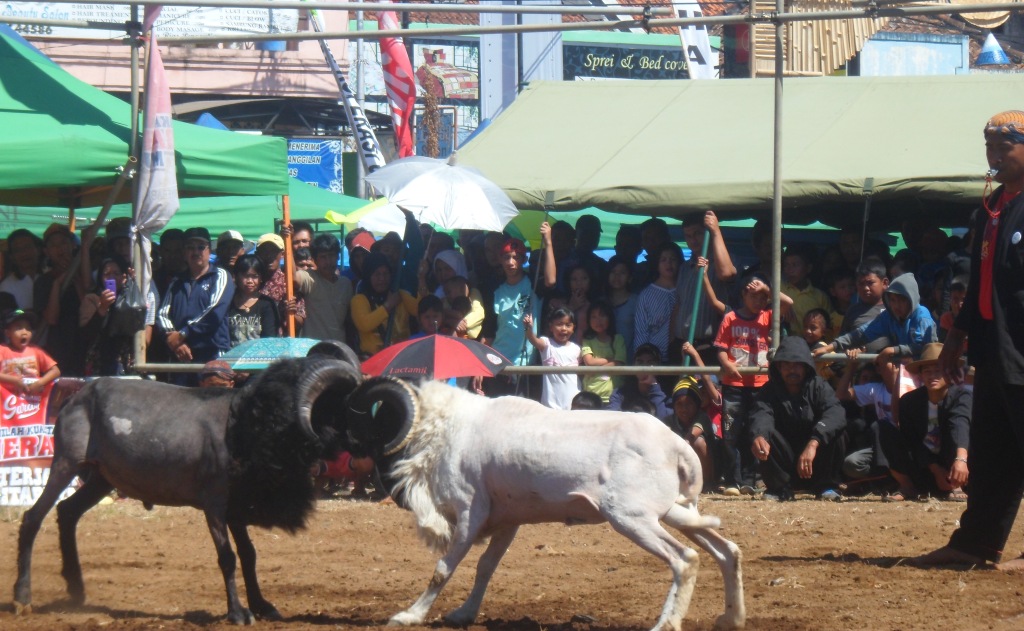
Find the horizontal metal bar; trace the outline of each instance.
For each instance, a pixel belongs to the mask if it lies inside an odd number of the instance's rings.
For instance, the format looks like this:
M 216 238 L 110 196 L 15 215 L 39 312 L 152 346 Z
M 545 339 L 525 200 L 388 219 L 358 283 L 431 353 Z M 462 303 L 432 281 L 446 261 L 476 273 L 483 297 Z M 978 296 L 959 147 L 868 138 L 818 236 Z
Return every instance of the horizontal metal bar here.
M 550 366 L 510 366 L 502 370 L 503 374 L 554 374 L 605 375 L 620 376 L 644 374 L 667 375 L 684 375 L 717 374 L 721 372 L 721 368 L 717 366 L 565 366 L 558 367 Z M 158 363 L 135 364 L 135 370 L 140 373 L 197 373 L 203 370 L 204 364 Z M 817 363 L 850 360 L 844 353 L 829 353 L 816 358 Z M 758 374 L 767 372 L 767 368 L 743 367 L 738 369 L 741 374 Z M 874 361 L 877 354 L 861 353 L 856 361 L 863 363 Z M 259 368 L 242 372 L 260 372 Z
M 401 37 L 407 39 L 432 39 L 443 36 L 468 36 L 482 34 L 611 30 L 621 28 L 643 28 L 643 21 L 639 20 L 609 21 L 555 24 L 519 25 L 471 26 L 458 26 L 421 29 L 401 29 L 370 31 L 308 32 L 265 34 L 232 34 L 200 36 L 167 37 L 160 39 L 160 44 L 169 45 L 269 41 L 348 40 L 358 39 L 373 40 Z
M 369 2 L 365 3 L 348 1 L 330 2 L 290 0 L 105 0 L 102 4 L 146 6 L 150 5 L 225 8 L 302 9 L 355 11 L 386 11 L 427 13 L 524 14 L 589 15 L 635 15 L 644 13 L 645 7 L 636 5 L 618 5 L 610 7 L 576 6 L 551 3 L 547 4 L 499 5 L 440 3 L 401 3 Z M 649 15 L 675 15 L 674 10 L 669 7 L 649 7 Z M 46 4 L 80 3 L 82 0 L 48 0 Z
M 655 18 L 648 20 L 613 20 L 547 24 L 482 26 L 478 25 L 386 30 L 321 32 L 306 31 L 293 33 L 255 34 L 224 33 L 201 36 L 167 37 L 160 40 L 163 45 L 180 45 L 272 41 L 347 40 L 355 39 L 376 40 L 388 37 L 399 37 L 414 39 L 506 33 L 562 32 L 686 26 L 707 26 L 746 23 L 769 23 L 804 22 L 843 19 L 870 19 L 924 15 L 965 14 L 995 11 L 1024 12 L 1024 3 L 989 3 L 972 5 L 956 4 L 933 6 L 870 7 L 863 9 L 793 13 L 760 13 L 752 15 L 729 15 L 682 18 Z M 182 0 L 172 3 L 155 0 L 117 0 L 112 4 L 175 4 L 183 6 L 214 6 L 260 8 L 272 4 L 274 8 L 284 8 L 288 5 L 295 5 L 299 8 L 313 8 L 338 9 L 340 4 L 295 2 L 283 0 L 266 3 L 255 0 Z M 117 30 L 125 28 L 123 23 L 54 20 L 0 16 L 0 23 L 43 25 L 74 28 L 98 28 Z M 411 10 L 423 11 L 427 8 L 458 5 L 391 5 L 344 3 L 348 6 L 371 10 L 375 7 L 386 10 L 402 6 L 417 7 Z M 631 14 L 622 6 L 620 11 L 608 12 L 615 15 Z M 74 0 L 51 0 L 58 3 L 69 2 Z M 482 5 L 461 5 L 465 8 L 478 7 Z
M 745 23 L 778 23 L 850 19 L 874 19 L 923 15 L 964 14 L 999 11 L 1008 11 L 1015 12 L 1024 11 L 1024 3 L 1010 3 L 1003 2 L 979 4 L 947 4 L 936 6 L 895 6 L 875 7 L 871 6 L 861 9 L 785 13 L 765 12 L 752 15 L 729 15 L 683 18 L 657 18 L 649 20 L 650 27 L 706 26 Z

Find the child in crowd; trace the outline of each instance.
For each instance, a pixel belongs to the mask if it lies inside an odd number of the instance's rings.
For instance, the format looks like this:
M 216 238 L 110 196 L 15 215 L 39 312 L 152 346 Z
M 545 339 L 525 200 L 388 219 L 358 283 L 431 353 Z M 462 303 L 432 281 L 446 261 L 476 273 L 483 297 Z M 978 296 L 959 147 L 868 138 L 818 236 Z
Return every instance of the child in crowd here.
M 840 329 L 844 318 L 852 303 L 856 292 L 856 278 L 854 273 L 848 269 L 844 268 L 831 272 L 826 278 L 826 289 L 831 300 L 831 309 L 830 314 L 831 327 L 826 336 L 829 340 L 833 339 L 841 333 Z
M 591 302 L 591 293 L 594 283 L 588 269 L 580 264 L 568 271 L 568 281 L 569 293 L 568 306 L 573 312 L 576 320 L 580 324 L 573 336 L 573 341 L 578 344 L 582 344 L 583 337 L 589 326 L 588 312 Z
M 712 422 L 703 408 L 703 401 L 698 383 L 693 377 L 687 376 L 679 380 L 673 390 L 672 397 L 672 414 L 663 419 L 666 424 L 692 446 L 700 461 L 703 477 L 703 491 L 710 491 L 715 486 L 715 453 L 722 440 L 715 434 Z
M 37 396 L 44 392 L 45 387 L 60 376 L 60 370 L 54 360 L 42 349 L 30 345 L 37 319 L 33 313 L 15 309 L 7 314 L 4 320 L 4 331 L 7 342 L 0 347 L 0 381 L 8 391 L 21 396 Z
M 889 496 L 890 501 L 914 499 L 919 491 L 938 491 L 943 498 L 952 501 L 965 501 L 967 496 L 963 489 L 969 478 L 968 459 L 972 405 L 972 390 L 964 385 L 953 385 L 947 381 L 938 362 L 943 344 L 933 343 L 926 346 L 919 360 L 907 365 L 908 371 L 919 376 L 922 386 L 900 397 L 898 409 L 898 429 L 890 425 L 882 435 L 882 446 L 892 475 L 899 484 L 899 491 Z
M 584 336 L 581 353 L 582 364 L 586 366 L 613 366 L 626 365 L 626 349 L 623 337 L 616 333 L 613 309 L 606 302 L 600 301 L 591 304 L 586 315 L 589 327 Z M 586 375 L 582 378 L 584 391 L 592 392 L 601 397 L 602 403 L 607 403 L 614 389 L 621 384 L 621 379 L 603 375 Z
M 591 392 L 585 391 L 580 391 L 572 400 L 570 410 L 599 410 L 603 409 L 603 405 L 600 396 Z
M 454 276 L 447 279 L 442 286 L 444 297 L 444 320 L 445 328 L 451 331 L 452 335 L 472 339 L 478 339 L 480 334 L 485 315 L 482 299 L 478 291 L 470 288 L 468 280 L 461 276 Z
M 878 424 L 885 423 L 888 429 L 895 426 L 891 401 L 896 372 L 891 370 L 881 371 L 871 363 L 861 367 L 856 360 L 860 349 L 851 349 L 846 352 L 849 359 L 835 387 L 836 396 L 840 401 L 856 403 L 860 413 L 847 413 L 847 433 L 849 440 L 848 451 L 842 466 L 843 476 L 850 480 L 856 481 L 880 475 L 887 476 L 888 464 L 881 447 L 880 436 L 883 431 Z
M 296 268 L 309 272 L 316 271 L 316 265 L 310 249 L 306 247 L 301 247 L 293 250 L 294 254 L 294 263 Z
M 706 298 L 711 306 L 719 316 L 723 316 L 732 309 L 718 297 L 712 283 L 709 275 L 705 272 L 703 275 L 703 285 Z M 709 263 L 708 259 L 703 257 L 697 257 L 697 267 L 707 268 Z
M 683 254 L 678 245 L 669 242 L 662 244 L 656 248 L 651 258 L 657 265 L 657 278 L 640 293 L 635 316 L 634 353 L 641 346 L 648 343 L 654 344 L 658 350 L 662 359 L 668 357 L 668 343 L 673 336 L 669 329 L 678 300 L 676 289 L 676 281 Z
M 830 335 L 832 327 L 830 315 L 825 309 L 815 308 L 805 314 L 802 325 L 802 335 L 811 350 L 822 347 L 827 345 L 826 337 Z M 828 381 L 832 381 L 834 374 L 831 364 L 816 363 L 818 374 Z
M 780 291 L 792 299 L 792 312 L 789 317 L 785 318 L 789 325 L 789 330 L 795 332 L 802 323 L 807 312 L 815 308 L 829 310 L 831 306 L 828 296 L 822 291 L 812 285 L 809 278 L 814 268 L 812 255 L 808 248 L 799 246 L 790 246 L 785 251 L 782 261 L 782 269 L 783 283 Z M 781 315 L 786 316 L 785 312 Z
M 944 341 L 947 333 L 952 327 L 963 306 L 967 290 L 968 281 L 966 277 L 958 277 L 953 279 L 950 286 L 949 293 L 950 301 L 949 310 L 940 315 L 938 336 L 940 341 Z M 966 353 L 968 341 L 964 341 L 963 351 Z
M 420 332 L 411 336 L 410 339 L 413 339 L 430 335 L 441 334 L 447 334 L 442 330 L 443 320 L 443 308 L 441 299 L 432 294 L 428 294 L 420 299 L 417 311 Z
M 613 410 L 634 411 L 641 407 L 645 411 L 652 409 L 651 414 L 659 418 L 664 418 L 670 413 L 666 405 L 667 398 L 656 377 L 650 373 L 642 373 L 635 375 L 630 375 L 623 378 L 622 386 L 615 389 L 608 402 L 607 409 Z M 652 344 L 644 344 L 636 349 L 633 365 L 638 366 L 657 366 L 661 364 L 662 360 L 657 347 Z
M 630 290 L 635 263 L 616 254 L 609 261 L 607 284 L 609 289 L 607 298 L 614 311 L 617 332 L 622 335 L 627 351 L 627 360 L 632 361 L 634 345 L 633 340 L 635 329 L 635 318 L 638 296 Z
M 895 358 L 919 358 L 926 344 L 936 341 L 936 325 L 927 308 L 919 304 L 918 285 L 912 273 L 906 273 L 894 279 L 882 295 L 886 309 L 871 321 L 839 337 L 832 343 L 813 351 L 814 356 L 858 347 L 883 337 L 888 340 L 887 345 L 878 352 L 877 364 L 889 364 Z
M 548 329 L 550 337 L 546 336 L 538 337 L 533 331 L 533 316 L 529 313 L 524 314 L 522 321 L 528 341 L 539 351 L 543 366 L 579 366 L 581 348 L 572 339 L 576 326 L 575 317 L 572 310 L 563 307 L 553 310 L 548 319 Z M 549 407 L 559 409 L 570 409 L 573 397 L 580 392 L 577 374 L 544 374 L 543 379 L 543 388 L 540 402 Z
M 768 374 L 740 374 L 738 367 L 768 367 L 772 313 L 770 309 L 771 289 L 764 277 L 756 273 L 743 277 L 741 294 L 742 306 L 726 315 L 721 323 L 715 342 L 722 368 L 722 393 L 724 405 L 723 426 L 723 466 L 718 475 L 723 478 L 723 493 L 727 495 L 754 494 L 755 465 L 750 455 L 749 445 L 745 444 L 747 420 L 757 392 L 768 380 Z M 782 292 L 780 296 L 783 303 L 792 305 L 792 300 Z

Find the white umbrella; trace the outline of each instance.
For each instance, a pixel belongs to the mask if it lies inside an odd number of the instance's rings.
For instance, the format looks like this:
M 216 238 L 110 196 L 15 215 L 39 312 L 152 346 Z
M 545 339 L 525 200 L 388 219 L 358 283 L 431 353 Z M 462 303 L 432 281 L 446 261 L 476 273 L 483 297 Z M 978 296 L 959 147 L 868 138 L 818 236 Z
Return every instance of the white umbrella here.
M 473 167 L 455 165 L 455 153 L 447 160 L 413 156 L 394 161 L 366 176 L 366 181 L 393 204 L 408 210 L 422 223 L 432 223 L 444 229 L 475 229 L 501 231 L 519 212 L 505 192 Z

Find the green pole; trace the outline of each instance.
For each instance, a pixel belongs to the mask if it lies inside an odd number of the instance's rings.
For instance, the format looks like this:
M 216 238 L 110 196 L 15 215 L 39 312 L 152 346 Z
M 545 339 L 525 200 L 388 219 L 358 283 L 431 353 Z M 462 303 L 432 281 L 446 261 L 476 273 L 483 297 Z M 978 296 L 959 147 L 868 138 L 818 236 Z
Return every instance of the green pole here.
M 692 345 L 694 338 L 699 306 L 703 287 L 704 274 L 706 274 L 706 268 L 704 268 L 696 285 L 694 293 L 693 308 L 690 315 L 690 324 L 688 338 L 688 342 Z M 711 233 L 705 228 L 704 238 L 702 246 L 701 257 L 706 259 L 708 251 Z M 688 354 L 684 359 L 684 366 L 690 366 L 691 358 Z

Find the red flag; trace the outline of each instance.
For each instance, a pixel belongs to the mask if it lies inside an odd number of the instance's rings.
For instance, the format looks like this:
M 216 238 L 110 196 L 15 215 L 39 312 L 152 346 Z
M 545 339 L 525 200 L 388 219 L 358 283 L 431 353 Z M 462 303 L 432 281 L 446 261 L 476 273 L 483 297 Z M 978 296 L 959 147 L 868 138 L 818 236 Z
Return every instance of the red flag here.
M 400 159 L 415 154 L 410 119 L 415 108 L 416 88 L 412 65 L 401 38 L 381 38 L 380 45 L 384 78 L 389 102 L 392 112 L 396 142 Z M 393 10 L 378 13 L 378 28 L 382 30 L 394 30 L 399 28 L 396 14 Z

